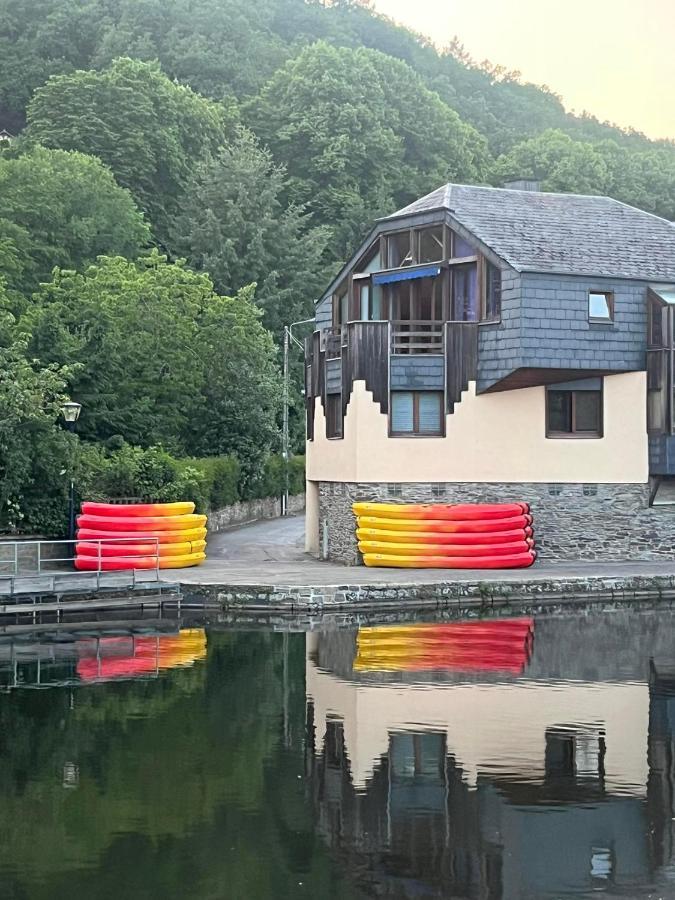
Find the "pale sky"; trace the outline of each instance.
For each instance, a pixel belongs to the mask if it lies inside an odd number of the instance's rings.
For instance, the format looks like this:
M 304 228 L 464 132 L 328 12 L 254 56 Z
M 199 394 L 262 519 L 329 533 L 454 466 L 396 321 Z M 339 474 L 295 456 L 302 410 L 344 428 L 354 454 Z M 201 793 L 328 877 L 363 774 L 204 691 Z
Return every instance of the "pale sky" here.
M 587 110 L 599 118 L 639 129 L 650 136 L 675 138 L 675 0 L 373 0 L 375 9 L 431 39 L 441 48 L 457 36 L 471 56 L 479 62 L 485 59 L 521 71 L 523 80 L 545 85 L 561 96 L 567 109 L 577 112 Z

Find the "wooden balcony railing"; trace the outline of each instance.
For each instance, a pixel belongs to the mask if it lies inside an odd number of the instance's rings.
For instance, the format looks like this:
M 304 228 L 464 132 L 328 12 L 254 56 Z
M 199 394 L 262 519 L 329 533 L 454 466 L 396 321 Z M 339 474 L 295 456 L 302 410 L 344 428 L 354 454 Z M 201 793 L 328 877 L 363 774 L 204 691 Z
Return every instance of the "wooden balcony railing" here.
M 331 328 L 326 330 L 326 342 L 325 347 L 326 359 L 333 359 L 340 358 L 342 352 L 343 340 L 346 336 L 341 328 L 337 327 L 338 328 Z
M 444 345 L 444 323 L 435 321 L 413 320 L 391 322 L 391 354 L 442 354 Z

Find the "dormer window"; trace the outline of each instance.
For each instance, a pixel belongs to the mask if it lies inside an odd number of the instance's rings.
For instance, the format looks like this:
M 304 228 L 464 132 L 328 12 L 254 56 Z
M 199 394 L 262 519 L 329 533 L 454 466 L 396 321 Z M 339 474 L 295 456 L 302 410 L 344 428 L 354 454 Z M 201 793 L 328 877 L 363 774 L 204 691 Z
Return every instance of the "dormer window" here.
M 608 323 L 614 321 L 614 295 L 610 292 L 606 292 L 590 291 L 588 297 L 588 317 L 590 322 L 603 323 Z
M 452 253 L 451 255 L 453 259 L 459 259 L 475 257 L 478 254 L 476 248 L 458 234 L 453 231 L 452 238 Z
M 412 265 L 414 261 L 413 249 L 411 245 L 411 230 L 407 230 L 389 235 L 386 242 L 387 246 L 387 268 L 392 269 Z
M 421 264 L 441 261 L 445 258 L 444 247 L 444 229 L 442 225 L 422 229 L 416 233 L 417 241 L 417 262 Z

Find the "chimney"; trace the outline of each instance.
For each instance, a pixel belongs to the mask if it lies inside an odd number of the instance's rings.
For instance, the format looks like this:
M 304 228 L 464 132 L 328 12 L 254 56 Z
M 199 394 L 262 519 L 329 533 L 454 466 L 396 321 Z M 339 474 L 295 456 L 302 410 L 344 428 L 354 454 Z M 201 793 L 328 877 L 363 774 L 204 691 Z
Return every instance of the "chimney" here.
M 539 180 L 531 179 L 521 179 L 506 182 L 502 185 L 505 189 L 512 190 L 539 192 L 541 189 L 541 183 Z

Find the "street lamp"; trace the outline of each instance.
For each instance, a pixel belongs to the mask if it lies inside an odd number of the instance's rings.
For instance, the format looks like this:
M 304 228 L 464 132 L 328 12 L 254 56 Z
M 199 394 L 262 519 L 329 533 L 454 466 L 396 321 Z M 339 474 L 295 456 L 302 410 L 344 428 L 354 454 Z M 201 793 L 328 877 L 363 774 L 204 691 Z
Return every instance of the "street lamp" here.
M 67 401 L 62 404 L 62 411 L 68 430 L 73 432 L 75 424 L 79 417 L 82 407 L 80 403 L 73 401 Z
M 73 401 L 65 401 L 62 405 L 62 412 L 65 422 L 67 430 L 71 433 L 75 433 L 75 425 L 79 417 L 82 407 L 80 403 Z M 73 467 L 71 462 L 71 467 L 69 493 L 69 505 L 68 518 L 69 522 L 68 535 L 68 540 L 73 541 L 75 536 L 75 513 L 74 488 Z
M 282 455 L 284 463 L 284 493 L 282 499 L 282 507 L 281 512 L 282 516 L 288 516 L 289 496 L 289 382 L 290 378 L 289 365 L 289 353 L 291 341 L 304 351 L 302 343 L 293 336 L 292 331 L 294 327 L 315 322 L 314 318 L 307 319 L 298 321 L 284 327 L 283 356 L 283 416 L 282 439 Z

